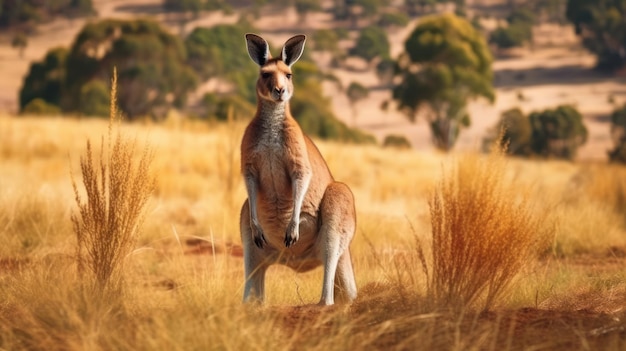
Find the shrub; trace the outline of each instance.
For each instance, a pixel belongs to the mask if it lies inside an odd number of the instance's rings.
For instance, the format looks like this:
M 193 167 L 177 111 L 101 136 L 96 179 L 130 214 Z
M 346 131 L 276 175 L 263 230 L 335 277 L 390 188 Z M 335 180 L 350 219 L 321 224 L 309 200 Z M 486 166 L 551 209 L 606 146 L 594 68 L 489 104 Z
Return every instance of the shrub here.
M 532 40 L 532 27 L 536 20 L 535 14 L 528 8 L 518 8 L 509 14 L 507 18 L 508 26 L 504 27 L 499 27 L 490 34 L 489 42 L 494 44 L 503 49 L 522 46 L 525 43 Z
M 359 36 L 357 39 L 354 47 L 350 50 L 350 54 L 364 59 L 369 63 L 375 58 L 382 58 L 380 59 L 388 58 L 390 54 L 390 44 L 387 35 L 383 29 L 377 26 L 371 26 L 361 30 Z
M 586 142 L 587 136 L 587 130 L 583 122 L 582 116 L 573 106 L 562 105 L 552 109 L 532 112 L 529 116 L 524 115 L 522 111 L 516 108 L 505 111 L 501 114 L 500 120 L 496 126 L 496 133 L 500 138 L 498 142 L 508 147 L 507 152 L 514 155 L 527 156 L 535 155 L 565 159 L 574 159 L 578 148 Z M 491 140 L 485 140 L 491 144 L 496 140 L 492 135 Z
M 625 163 L 626 165 L 626 104 L 620 108 L 615 109 L 611 116 L 611 134 L 613 141 L 614 145 L 613 149 L 608 152 L 609 158 L 612 162 Z
M 383 147 L 388 147 L 402 149 L 408 149 L 412 148 L 410 143 L 406 137 L 402 135 L 387 135 L 384 140 L 383 143 Z
M 59 107 L 53 104 L 48 103 L 44 100 L 40 98 L 36 98 L 28 103 L 21 111 L 22 114 L 41 115 L 59 115 L 61 112 Z
M 532 39 L 532 31 L 531 26 L 526 23 L 519 22 L 509 24 L 507 27 L 499 27 L 490 34 L 489 42 L 495 44 L 498 48 L 507 49 L 521 46 Z
M 582 116 L 575 107 L 567 105 L 561 105 L 554 109 L 547 109 L 543 111 L 531 113 L 529 117 L 533 132 L 532 137 L 532 144 L 533 152 L 539 155 L 550 157 L 569 159 L 574 159 L 576 155 L 577 149 L 587 141 L 588 132 L 583 122 Z
M 221 121 L 225 121 L 228 119 L 229 111 L 231 109 L 235 119 L 251 119 L 255 114 L 255 106 L 245 99 L 237 95 L 230 95 L 220 96 L 210 93 L 206 93 L 202 99 L 202 103 L 206 109 L 206 118 L 214 118 Z
M 438 305 L 461 309 L 481 305 L 483 309 L 488 309 L 501 298 L 519 271 L 530 262 L 543 246 L 547 237 L 546 211 L 535 212 L 527 190 L 506 179 L 506 161 L 502 156 L 503 151 L 495 151 L 485 158 L 475 155 L 464 155 L 443 177 L 429 200 L 432 230 L 432 273 L 429 279 L 428 293 Z
M 94 80 L 88 83 L 87 83 L 81 88 L 80 107 L 80 112 L 85 115 L 90 116 L 107 116 L 109 113 L 110 99 L 107 85 L 100 80 Z

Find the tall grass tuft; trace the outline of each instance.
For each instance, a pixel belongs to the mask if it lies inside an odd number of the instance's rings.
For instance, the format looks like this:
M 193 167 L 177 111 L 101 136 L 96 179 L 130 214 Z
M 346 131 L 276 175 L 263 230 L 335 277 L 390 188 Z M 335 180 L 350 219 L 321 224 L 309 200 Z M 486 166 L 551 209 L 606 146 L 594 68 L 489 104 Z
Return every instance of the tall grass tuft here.
M 138 163 L 134 159 L 136 145 L 135 141 L 130 141 L 121 134 L 119 127 L 120 118 L 116 106 L 116 88 L 117 78 L 115 70 L 112 82 L 110 116 L 107 141 L 102 136 L 99 161 L 95 160 L 91 142 L 87 140 L 86 153 L 79 159 L 86 196 L 84 200 L 72 175 L 72 182 L 79 213 L 72 214 L 71 218 L 77 239 L 77 252 L 79 272 L 83 274 L 87 271 L 91 273 L 97 290 L 102 291 L 113 288 L 112 292 L 121 286 L 122 278 L 121 273 L 124 261 L 133 249 L 136 235 L 143 220 L 143 209 L 155 186 L 155 179 L 150 174 L 149 170 L 153 155 L 149 147 L 145 147 Z
M 517 185 L 507 177 L 503 150 L 494 150 L 489 156 L 463 155 L 449 171 L 445 173 L 429 200 L 432 230 L 432 271 L 429 278 L 428 294 L 439 306 L 464 309 L 478 307 L 481 303 L 484 310 L 489 309 L 501 297 L 516 275 L 527 263 L 531 262 L 553 227 L 549 223 L 546 212 L 537 212 L 529 200 L 529 188 Z

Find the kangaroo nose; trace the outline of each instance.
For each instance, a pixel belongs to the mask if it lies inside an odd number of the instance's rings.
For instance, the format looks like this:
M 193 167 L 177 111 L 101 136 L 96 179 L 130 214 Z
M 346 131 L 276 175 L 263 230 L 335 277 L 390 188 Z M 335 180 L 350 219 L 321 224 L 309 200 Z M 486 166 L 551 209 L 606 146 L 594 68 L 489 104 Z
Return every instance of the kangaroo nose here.
M 282 95 L 284 93 L 285 89 L 286 88 L 282 88 L 276 87 L 274 89 L 277 94 Z

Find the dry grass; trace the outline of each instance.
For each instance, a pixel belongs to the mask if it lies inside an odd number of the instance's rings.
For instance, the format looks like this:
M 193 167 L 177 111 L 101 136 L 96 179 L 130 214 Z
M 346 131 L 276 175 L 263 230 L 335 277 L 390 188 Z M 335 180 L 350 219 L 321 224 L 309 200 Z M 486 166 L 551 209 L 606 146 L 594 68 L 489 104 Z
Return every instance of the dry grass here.
M 66 156 L 85 155 L 85 140 L 97 140 L 109 130 L 107 121 L 48 118 L 0 118 L 0 127 L 10 131 L 10 138 L 0 140 L 0 203 L 0 240 L 9 245 L 0 249 L 0 348 L 15 350 L 76 350 L 301 349 L 322 350 L 369 349 L 579 349 L 584 347 L 613 350 L 623 349 L 625 342 L 615 318 L 623 319 L 624 276 L 619 251 L 612 251 L 614 264 L 606 265 L 602 248 L 626 247 L 625 230 L 610 223 L 615 213 L 595 202 L 575 201 L 568 198 L 569 180 L 582 169 L 578 164 L 513 160 L 501 163 L 476 155 L 443 155 L 318 142 L 337 180 L 349 182 L 356 196 L 359 225 L 352 249 L 359 295 L 351 307 L 322 309 L 307 305 L 318 301 L 322 270 L 301 274 L 276 266 L 267 273 L 268 306 L 255 309 L 240 305 L 244 268 L 240 257 L 229 256 L 227 248 L 239 245 L 237 218 L 245 193 L 236 169 L 238 145 L 245 123 L 207 125 L 185 120 L 175 126 L 120 124 L 123 135 L 149 133 L 149 142 L 155 150 L 151 169 L 158 175 L 155 191 L 147 205 L 143 230 L 136 236 L 138 248 L 126 257 L 122 293 L 94 300 L 74 264 L 76 240 L 69 216 L 75 193 L 67 173 L 68 163 L 75 175 L 83 172 Z M 432 235 L 428 196 L 434 185 L 451 183 L 474 190 L 459 198 L 458 211 L 477 217 L 460 223 L 483 220 L 469 194 L 487 194 L 501 206 L 501 215 L 512 216 L 507 208 L 533 209 L 532 218 L 541 218 L 546 197 L 556 198 L 553 215 L 574 217 L 558 226 L 554 245 L 564 249 L 559 255 L 542 257 L 537 265 L 522 269 L 511 283 L 511 294 L 495 298 L 495 307 L 488 313 L 476 313 L 473 307 L 455 311 L 444 308 L 428 294 L 422 263 L 432 270 L 435 265 L 430 254 L 419 257 L 417 239 L 429 253 Z M 593 249 L 594 227 L 614 230 L 609 239 L 595 238 L 601 245 Z M 199 253 L 185 242 L 195 237 L 209 248 Z M 483 226 L 493 232 L 505 225 L 487 221 Z M 600 308 L 584 314 L 576 308 L 596 305 Z M 486 191 L 498 179 L 502 192 Z M 591 255 L 601 267 L 589 264 L 581 255 Z M 514 180 L 518 187 L 511 197 L 506 191 Z M 488 292 L 476 300 L 479 308 L 484 306 Z M 483 237 L 483 230 L 470 235 Z
M 430 200 L 432 231 L 432 270 L 428 295 L 440 305 L 461 309 L 481 306 L 484 310 L 492 307 L 502 295 L 522 268 L 532 263 L 545 248 L 546 240 L 553 230 L 553 221 L 546 211 L 538 211 L 530 196 L 528 189 L 506 178 L 507 164 L 502 151 L 496 149 L 487 157 L 464 155 L 442 178 Z
M 84 201 L 76 181 L 71 179 L 78 207 L 78 213 L 72 214 L 71 219 L 77 240 L 77 254 L 79 273 L 87 269 L 94 275 L 97 292 L 111 288 L 115 291 L 121 287 L 123 263 L 133 249 L 138 231 L 143 221 L 144 208 L 154 187 L 155 181 L 150 172 L 150 164 L 153 156 L 146 145 L 140 160 L 134 161 L 136 144 L 122 135 L 119 129 L 119 118 L 116 105 L 116 75 L 115 70 L 112 82 L 110 118 L 107 139 L 101 138 L 99 161 L 94 160 L 91 141 L 87 140 L 85 155 L 80 158 L 82 181 L 87 196 Z

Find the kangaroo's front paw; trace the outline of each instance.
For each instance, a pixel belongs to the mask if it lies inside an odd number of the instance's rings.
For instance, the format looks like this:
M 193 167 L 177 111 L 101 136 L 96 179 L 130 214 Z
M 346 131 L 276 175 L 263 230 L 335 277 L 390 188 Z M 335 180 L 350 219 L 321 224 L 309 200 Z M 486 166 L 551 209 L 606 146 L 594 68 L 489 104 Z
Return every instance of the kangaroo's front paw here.
M 267 243 L 266 239 L 265 239 L 263 231 L 261 227 L 258 223 L 255 223 L 251 224 L 251 229 L 253 238 L 255 245 L 259 248 L 263 248 L 264 244 Z
M 299 238 L 299 221 L 295 220 L 291 220 L 287 228 L 285 238 L 285 243 L 286 247 L 290 247 L 291 246 L 297 242 Z

